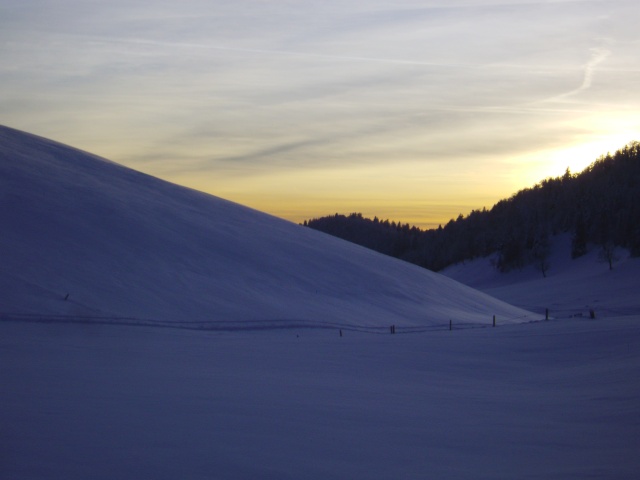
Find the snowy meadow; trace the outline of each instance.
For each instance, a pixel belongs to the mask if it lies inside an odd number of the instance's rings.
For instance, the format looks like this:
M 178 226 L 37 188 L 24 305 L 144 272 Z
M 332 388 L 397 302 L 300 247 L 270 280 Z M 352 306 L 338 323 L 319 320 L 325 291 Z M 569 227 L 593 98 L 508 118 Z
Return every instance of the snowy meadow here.
M 505 479 L 520 478 L 635 478 L 639 469 L 640 321 L 639 316 L 604 320 L 568 320 L 489 328 L 390 335 L 319 330 L 287 330 L 218 333 L 130 326 L 0 323 L 0 383 L 2 387 L 2 456 L 0 463 L 3 478 L 206 478 L 227 479 L 250 478 L 384 479 L 397 478 Z
M 530 270 L 497 277 L 487 259 L 454 267 L 443 276 L 214 197 L 163 182 L 63 145 L 0 127 L 0 258 L 0 479 L 176 479 L 556 479 L 579 478 L 634 479 L 640 469 L 640 309 L 638 299 L 640 262 L 623 254 L 611 272 L 595 258 L 595 252 L 575 262 L 554 258 L 547 279 Z M 551 308 L 552 318 L 544 321 L 544 308 Z M 557 239 L 559 253 L 567 239 Z M 583 314 L 595 309 L 596 319 Z

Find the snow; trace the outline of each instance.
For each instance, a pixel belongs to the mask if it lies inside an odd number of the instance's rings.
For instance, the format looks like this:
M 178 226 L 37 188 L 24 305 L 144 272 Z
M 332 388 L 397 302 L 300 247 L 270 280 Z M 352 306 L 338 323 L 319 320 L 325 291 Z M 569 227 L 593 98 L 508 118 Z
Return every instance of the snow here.
M 567 239 L 558 239 L 548 279 L 531 269 L 497 277 L 486 259 L 453 268 L 445 273 L 536 312 L 547 306 L 562 314 L 547 322 L 452 280 L 223 200 L 178 187 L 43 139 L 0 128 L 0 255 L 0 479 L 142 479 L 299 479 L 499 479 L 636 478 L 640 467 L 640 319 L 637 296 L 638 262 L 623 255 L 610 272 L 594 252 L 572 263 L 559 253 Z M 595 307 L 596 319 L 568 315 Z M 389 335 L 388 324 L 398 324 L 398 335 Z M 498 328 L 489 327 L 492 314 L 497 314 Z M 448 318 L 455 318 L 453 331 L 448 330 Z
M 419 327 L 448 324 L 449 319 L 469 323 L 487 323 L 494 314 L 505 321 L 527 321 L 537 317 L 442 276 L 309 229 L 215 197 L 174 185 L 39 137 L 4 128 L 0 128 L 0 185 L 3 207 L 0 211 L 0 221 L 5 228 L 0 243 L 3 264 L 0 279 L 4 314 L 45 316 L 96 317 L 179 324 L 196 323 L 207 328 L 247 328 L 252 325 L 297 324 L 320 327 Z
M 640 316 L 607 321 L 577 320 L 414 334 L 380 335 L 348 331 L 343 337 L 326 330 L 219 332 L 96 325 L 0 323 L 2 459 L 1 478 L 156 478 L 235 478 L 379 479 L 400 478 L 493 479 L 638 478 L 640 436 Z
M 492 267 L 492 258 L 483 258 L 449 267 L 443 274 L 500 299 L 534 312 L 545 313 L 545 309 L 549 309 L 550 315 L 559 318 L 574 316 L 588 316 L 592 309 L 598 317 L 612 317 L 624 315 L 640 315 L 640 259 L 630 257 L 628 252 L 623 249 L 616 250 L 616 259 L 610 271 L 608 263 L 600 259 L 600 249 L 592 244 L 587 255 L 571 260 L 571 235 L 565 234 L 552 238 L 552 252 L 549 259 L 550 268 L 545 278 L 539 270 L 532 266 L 502 274 Z

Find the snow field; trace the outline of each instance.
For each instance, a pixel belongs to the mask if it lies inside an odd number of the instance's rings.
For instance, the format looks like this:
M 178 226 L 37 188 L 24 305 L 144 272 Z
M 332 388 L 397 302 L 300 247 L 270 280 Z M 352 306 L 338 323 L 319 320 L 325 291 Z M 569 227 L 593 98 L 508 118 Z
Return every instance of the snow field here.
M 625 249 L 618 249 L 612 271 L 599 257 L 599 246 L 589 245 L 589 251 L 585 256 L 571 260 L 571 237 L 568 233 L 551 238 L 552 252 L 549 263 L 550 267 L 546 279 L 532 266 L 502 274 L 492 266 L 490 258 L 482 258 L 449 267 L 442 272 L 444 275 L 519 307 L 543 314 L 548 307 L 551 316 L 558 318 L 577 316 L 588 317 L 592 309 L 598 317 L 605 318 L 640 314 L 640 259 L 631 257 Z
M 640 436 L 640 309 L 637 292 L 640 263 L 624 257 L 611 273 L 594 261 L 594 254 L 569 264 L 552 259 L 549 277 L 541 280 L 532 269 L 497 277 L 484 259 L 453 268 L 448 274 L 485 294 L 445 277 L 220 199 L 170 184 L 48 140 L 0 127 L 0 362 L 0 479 L 176 479 L 424 479 L 497 479 L 638 478 Z M 546 306 L 554 312 L 584 312 L 594 307 L 598 318 L 526 323 L 540 318 Z M 496 314 L 499 328 L 455 328 L 488 325 Z M 399 335 L 386 334 L 390 325 L 397 325 Z M 451 318 L 455 331 L 445 328 Z
M 393 478 L 496 479 L 635 478 L 640 465 L 637 448 L 640 443 L 640 317 L 603 320 L 563 320 L 494 328 L 395 335 L 348 332 L 341 339 L 337 331 L 313 330 L 216 333 L 128 326 L 0 323 L 0 414 L 2 434 L 1 478 L 163 478 L 386 479 Z

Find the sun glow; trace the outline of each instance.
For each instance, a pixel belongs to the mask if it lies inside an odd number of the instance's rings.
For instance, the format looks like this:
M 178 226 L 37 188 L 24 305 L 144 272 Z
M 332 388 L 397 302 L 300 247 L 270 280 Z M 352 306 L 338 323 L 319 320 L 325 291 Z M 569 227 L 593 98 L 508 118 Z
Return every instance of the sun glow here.
M 563 175 L 568 168 L 573 175 L 579 173 L 600 157 L 616 151 L 622 148 L 630 142 L 640 137 L 638 130 L 626 129 L 611 134 L 603 135 L 596 135 L 581 142 L 562 148 L 532 152 L 512 162 L 521 166 L 514 169 L 513 180 L 516 190 L 532 186 L 547 178 L 554 178 Z

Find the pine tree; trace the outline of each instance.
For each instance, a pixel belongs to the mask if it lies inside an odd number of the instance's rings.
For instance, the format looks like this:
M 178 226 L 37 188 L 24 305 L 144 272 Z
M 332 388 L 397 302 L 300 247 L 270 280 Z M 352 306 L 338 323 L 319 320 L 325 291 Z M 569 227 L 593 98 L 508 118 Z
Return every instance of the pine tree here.
M 581 257 L 587 253 L 587 230 L 584 218 L 581 212 L 577 216 L 574 232 L 572 239 L 571 250 L 571 255 L 573 259 Z

